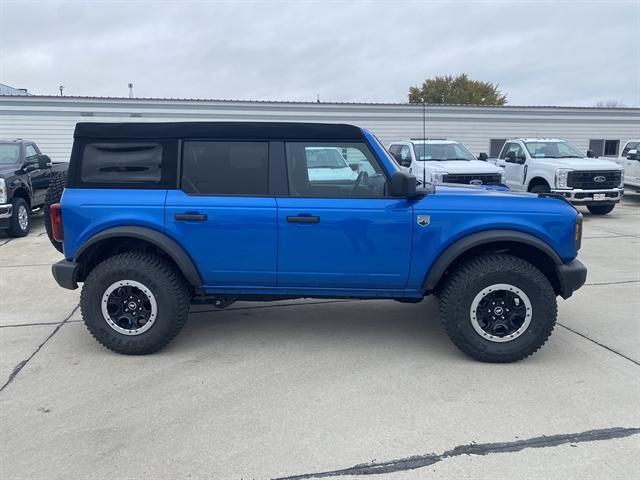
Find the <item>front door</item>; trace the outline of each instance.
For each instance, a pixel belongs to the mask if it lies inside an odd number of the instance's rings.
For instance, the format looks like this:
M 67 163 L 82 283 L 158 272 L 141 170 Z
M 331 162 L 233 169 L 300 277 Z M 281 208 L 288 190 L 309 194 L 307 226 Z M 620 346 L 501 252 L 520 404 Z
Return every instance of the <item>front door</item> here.
M 34 144 L 25 144 L 25 163 L 36 168 L 29 171 L 28 175 L 30 179 L 33 191 L 32 200 L 32 206 L 35 207 L 42 205 L 44 202 L 46 194 L 51 178 L 51 168 L 40 168 L 39 159 L 39 152 Z
M 505 181 L 508 187 L 513 190 L 524 190 L 526 166 L 525 164 L 516 163 L 505 161 L 504 167 L 505 171 Z M 526 159 L 524 151 L 520 144 L 511 142 L 507 144 L 503 150 L 501 158 L 505 158 L 512 151 L 516 159 Z
M 268 142 L 189 141 L 183 143 L 181 190 L 168 190 L 165 211 L 165 231 L 184 246 L 202 275 L 205 287 L 273 287 L 276 283 L 276 255 L 277 251 L 276 212 L 275 198 L 268 196 Z
M 407 281 L 410 261 L 412 226 L 412 206 L 410 201 L 386 196 L 387 179 L 376 159 L 365 143 L 333 143 L 287 142 L 286 147 L 287 165 L 290 197 L 278 197 L 278 287 L 302 288 L 311 292 L 315 289 L 332 290 L 338 295 L 341 290 L 392 289 L 403 289 Z M 332 165 L 316 163 L 312 152 L 319 147 L 337 148 L 349 165 L 357 165 L 358 177 L 346 175 L 342 178 L 319 175 L 319 169 L 331 169 Z

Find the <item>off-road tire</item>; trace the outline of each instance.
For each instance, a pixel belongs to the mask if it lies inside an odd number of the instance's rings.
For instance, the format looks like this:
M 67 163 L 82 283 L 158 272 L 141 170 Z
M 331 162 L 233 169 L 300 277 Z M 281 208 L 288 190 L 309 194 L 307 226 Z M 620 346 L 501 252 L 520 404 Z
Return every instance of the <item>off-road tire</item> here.
M 530 189 L 530 193 L 535 193 L 537 194 L 542 193 L 550 193 L 551 191 L 550 187 L 548 185 L 544 184 L 540 184 L 535 186 Z
M 46 193 L 44 206 L 43 210 L 44 214 L 44 222 L 47 235 L 52 245 L 61 253 L 63 253 L 63 247 L 62 243 L 55 240 L 52 235 L 52 230 L 50 214 L 50 207 L 52 204 L 59 203 L 64 189 L 67 182 L 67 172 L 65 171 L 55 175 L 52 179 Z
M 612 205 L 588 205 L 587 207 L 590 212 L 595 215 L 605 215 L 609 213 L 614 209 L 615 205 L 616 204 Z
M 12 205 L 12 215 L 9 221 L 9 226 L 7 230 L 8 236 L 14 238 L 24 237 L 27 236 L 30 230 L 30 218 L 31 212 L 28 203 L 23 198 L 17 197 L 11 201 Z M 23 229 L 20 225 L 19 218 L 19 212 L 22 207 L 27 211 L 27 223 L 26 228 Z
M 190 305 L 191 293 L 190 288 L 180 271 L 171 262 L 156 255 L 136 252 L 127 252 L 110 257 L 99 264 L 88 274 L 82 289 L 80 305 L 83 319 L 86 326 L 95 339 L 110 350 L 121 354 L 138 355 L 150 354 L 163 348 L 180 332 L 187 320 Z M 146 332 L 136 335 L 128 335 L 118 332 L 108 324 L 102 312 L 101 302 L 106 290 L 113 284 L 122 280 L 129 280 L 141 283 L 153 293 L 157 303 L 157 316 L 152 326 Z
M 472 358 L 485 362 L 500 363 L 514 362 L 526 358 L 538 350 L 546 341 L 554 329 L 557 316 L 557 308 L 556 295 L 551 284 L 544 274 L 531 264 L 518 257 L 506 254 L 495 254 L 476 257 L 461 265 L 448 276 L 439 294 L 439 306 L 441 320 L 449 337 L 460 350 Z M 500 343 L 490 341 L 484 338 L 474 329 L 471 319 L 471 306 L 474 298 L 484 289 L 495 284 L 510 284 L 523 291 L 528 297 L 532 305 L 531 323 L 520 336 L 512 340 Z

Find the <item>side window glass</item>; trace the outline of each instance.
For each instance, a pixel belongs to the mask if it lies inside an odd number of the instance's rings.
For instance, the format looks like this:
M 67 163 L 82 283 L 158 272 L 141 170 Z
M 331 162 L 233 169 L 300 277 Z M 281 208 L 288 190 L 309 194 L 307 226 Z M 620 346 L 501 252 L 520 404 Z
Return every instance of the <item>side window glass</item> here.
M 638 142 L 628 142 L 624 148 L 622 154 L 623 157 L 626 157 L 629 151 L 634 149 L 638 149 L 638 147 L 640 143 Z
M 37 155 L 37 151 L 36 151 L 34 146 L 28 143 L 25 147 L 25 156 L 27 160 L 34 160 Z
M 514 145 L 516 145 L 517 144 L 510 143 L 506 143 L 502 150 L 500 157 L 498 158 L 503 159 L 506 157 L 506 153 L 511 150 Z
M 510 143 L 506 149 L 505 154 L 502 158 L 508 153 L 510 152 L 514 152 L 516 157 L 519 158 L 525 158 L 522 148 L 519 144 L 515 143 Z
M 287 167 L 290 191 L 291 196 L 304 197 L 353 198 L 358 197 L 381 197 L 385 195 L 386 177 L 374 156 L 364 143 L 352 143 L 348 144 L 326 143 L 287 142 L 286 147 Z
M 163 149 L 161 144 L 152 142 L 138 143 L 104 143 L 89 143 L 84 148 L 81 166 L 81 181 L 89 183 L 116 184 L 139 183 L 159 183 L 161 179 L 161 169 Z
M 268 194 L 268 142 L 236 142 L 214 141 L 184 141 L 182 173 L 182 190 L 189 194 L 204 195 L 234 195 L 259 196 Z
M 391 145 L 389 148 L 389 152 L 390 152 L 392 156 L 399 152 L 401 145 Z
M 402 160 L 407 160 L 411 161 L 411 155 L 409 146 L 405 145 L 403 145 L 400 151 L 400 155 Z

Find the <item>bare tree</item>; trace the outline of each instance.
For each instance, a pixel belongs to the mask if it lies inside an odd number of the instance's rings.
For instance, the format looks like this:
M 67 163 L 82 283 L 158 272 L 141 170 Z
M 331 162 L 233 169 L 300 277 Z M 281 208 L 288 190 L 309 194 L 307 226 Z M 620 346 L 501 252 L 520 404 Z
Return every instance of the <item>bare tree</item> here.
M 623 108 L 626 106 L 619 101 L 614 99 L 609 99 L 611 100 L 603 101 L 598 101 L 594 106 L 597 108 Z

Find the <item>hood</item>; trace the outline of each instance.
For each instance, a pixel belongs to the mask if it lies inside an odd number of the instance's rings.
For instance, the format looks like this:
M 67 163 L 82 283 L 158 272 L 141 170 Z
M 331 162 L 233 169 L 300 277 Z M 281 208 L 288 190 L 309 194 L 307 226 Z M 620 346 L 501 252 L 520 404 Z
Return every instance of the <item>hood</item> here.
M 454 174 L 494 174 L 501 173 L 501 169 L 495 165 L 487 162 L 476 160 L 462 161 L 453 160 L 449 161 L 428 161 L 423 163 L 427 166 L 439 172 Z
M 0 164 L 0 177 L 5 177 L 14 175 L 15 173 L 18 169 L 16 165 L 14 164 L 9 165 L 5 164 Z
M 559 159 L 547 158 L 549 159 L 541 158 L 536 158 L 535 162 L 542 165 L 548 165 L 557 168 L 568 168 L 576 170 L 619 170 L 620 166 L 615 162 L 609 160 L 605 160 L 592 158 L 565 158 Z
M 471 185 L 447 184 L 437 184 L 435 187 L 435 193 L 443 195 L 488 195 L 506 197 L 526 197 L 530 198 L 539 196 L 537 193 L 518 192 L 510 190 L 497 186 L 494 188 L 488 185 L 477 186 Z

